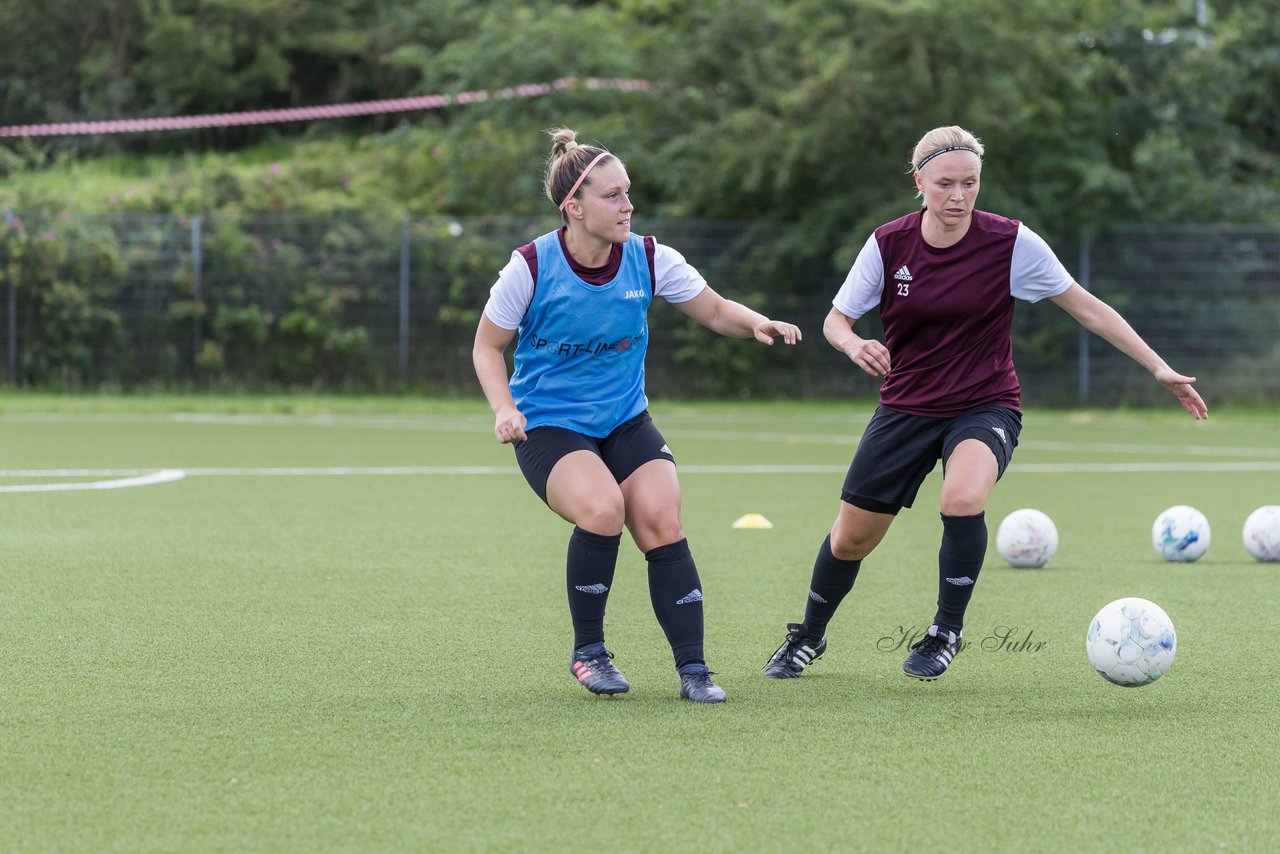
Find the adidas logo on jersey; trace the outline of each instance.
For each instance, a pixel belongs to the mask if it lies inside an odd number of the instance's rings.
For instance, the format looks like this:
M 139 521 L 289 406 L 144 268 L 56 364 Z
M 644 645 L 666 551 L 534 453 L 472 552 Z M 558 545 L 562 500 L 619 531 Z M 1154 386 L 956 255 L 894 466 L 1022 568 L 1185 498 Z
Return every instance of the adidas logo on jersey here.
M 897 271 L 894 275 L 894 279 L 899 281 L 910 282 L 914 280 L 908 269 L 907 266 L 903 265 Z
M 703 597 L 699 588 L 695 588 L 675 603 L 678 605 L 682 605 L 695 603 L 703 601 Z

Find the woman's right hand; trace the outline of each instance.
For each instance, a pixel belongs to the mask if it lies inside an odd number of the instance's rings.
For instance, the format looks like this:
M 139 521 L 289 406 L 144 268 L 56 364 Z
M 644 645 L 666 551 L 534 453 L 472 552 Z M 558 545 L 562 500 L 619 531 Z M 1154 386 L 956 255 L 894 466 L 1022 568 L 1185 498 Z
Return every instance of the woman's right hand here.
M 524 428 L 527 422 L 524 416 L 514 406 L 504 407 L 497 412 L 494 432 L 498 441 L 504 444 L 527 440 Z
M 890 356 L 887 347 L 878 340 L 859 338 L 845 349 L 845 353 L 852 362 L 873 377 L 881 377 L 887 375 L 890 369 Z

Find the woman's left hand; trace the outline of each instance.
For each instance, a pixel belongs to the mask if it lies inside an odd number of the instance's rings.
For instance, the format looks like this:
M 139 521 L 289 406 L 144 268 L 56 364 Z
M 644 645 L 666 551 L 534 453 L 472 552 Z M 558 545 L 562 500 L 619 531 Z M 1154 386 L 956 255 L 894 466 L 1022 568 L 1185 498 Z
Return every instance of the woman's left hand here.
M 1198 420 L 1208 419 L 1207 406 L 1192 384 L 1196 382 L 1196 378 L 1181 375 L 1168 368 L 1163 368 L 1156 371 L 1154 375 L 1157 380 L 1177 397 L 1184 408 Z

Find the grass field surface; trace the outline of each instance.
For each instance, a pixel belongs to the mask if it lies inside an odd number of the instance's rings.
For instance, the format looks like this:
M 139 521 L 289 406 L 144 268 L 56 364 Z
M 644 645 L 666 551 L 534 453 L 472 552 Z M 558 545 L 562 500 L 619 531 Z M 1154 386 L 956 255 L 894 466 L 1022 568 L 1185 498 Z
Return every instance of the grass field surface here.
M 1243 519 L 1260 504 L 1280 504 L 1280 432 L 1275 411 L 1217 411 L 1199 425 L 1179 411 L 1026 412 L 1021 448 L 987 508 L 992 545 L 966 621 L 967 648 L 940 682 L 923 684 L 902 676 L 903 635 L 928 627 L 937 590 L 938 472 L 869 560 L 831 627 L 828 653 L 798 680 L 766 682 L 759 670 L 802 611 L 813 557 L 836 512 L 841 482 L 871 404 L 654 404 L 652 412 L 681 465 L 685 526 L 704 583 L 708 660 L 730 700 L 714 708 L 681 701 L 669 651 L 651 612 L 643 559 L 625 535 L 608 616 L 608 642 L 634 689 L 615 701 L 592 698 L 572 678 L 562 562 L 570 528 L 540 503 L 517 473 L 510 449 L 496 445 L 483 402 L 328 398 L 66 398 L 0 395 L 0 491 L 5 547 L 0 585 L 0 849 L 16 851 L 722 851 L 1271 850 L 1280 831 L 1276 735 L 1280 728 L 1280 565 L 1255 563 L 1240 543 Z M 1107 601 L 1132 594 L 1160 603 L 1178 628 L 1178 656 L 1163 679 L 1139 690 L 1112 687 L 1091 670 L 1083 644 L 1090 617 Z M 1055 519 L 1062 545 L 1045 569 L 1013 570 L 994 551 L 995 525 L 1018 507 L 1037 507 Z M 1149 542 L 1155 514 L 1174 503 L 1197 506 L 1214 526 L 1209 553 L 1195 564 L 1165 564 Z M 772 530 L 735 530 L 731 523 L 746 512 L 764 514 Z

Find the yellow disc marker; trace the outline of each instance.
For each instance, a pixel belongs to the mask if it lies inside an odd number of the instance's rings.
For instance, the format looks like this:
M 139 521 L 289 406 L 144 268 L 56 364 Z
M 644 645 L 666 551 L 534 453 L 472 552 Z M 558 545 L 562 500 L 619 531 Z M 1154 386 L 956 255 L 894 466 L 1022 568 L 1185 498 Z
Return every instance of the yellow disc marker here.
M 732 527 L 736 529 L 772 529 L 773 525 L 769 520 L 759 513 L 749 513 L 742 516 L 733 523 Z

